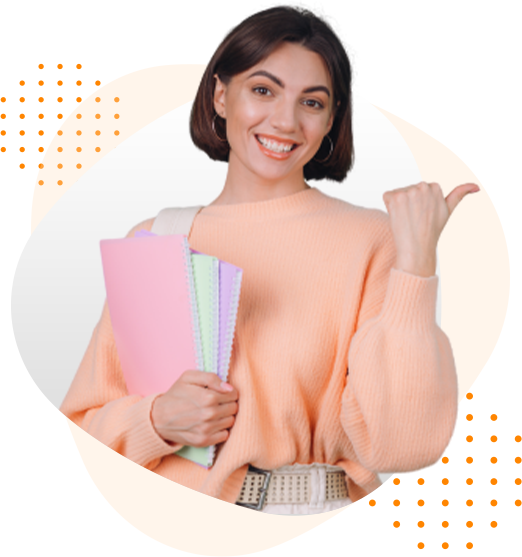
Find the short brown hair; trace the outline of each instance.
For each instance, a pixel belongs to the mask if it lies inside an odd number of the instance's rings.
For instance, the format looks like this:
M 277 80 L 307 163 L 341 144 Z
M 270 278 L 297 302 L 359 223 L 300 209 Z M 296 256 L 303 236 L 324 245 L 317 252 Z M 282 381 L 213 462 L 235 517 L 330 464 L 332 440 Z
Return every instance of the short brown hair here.
M 332 81 L 333 91 L 334 120 L 329 135 L 333 143 L 333 151 L 324 163 L 312 159 L 304 167 L 304 179 L 327 179 L 342 182 L 352 167 L 354 158 L 352 127 L 351 65 L 342 43 L 328 24 L 308 10 L 286 6 L 280 6 L 261 11 L 249 17 L 231 30 L 216 50 L 206 69 L 199 86 L 190 116 L 190 133 L 194 144 L 205 152 L 212 160 L 228 161 L 230 149 L 228 141 L 220 141 L 212 129 L 212 123 L 216 113 L 214 109 L 214 77 L 215 73 L 223 83 L 228 84 L 232 77 L 245 71 L 266 58 L 284 42 L 296 43 L 321 56 L 325 63 Z M 226 137 L 225 121 L 217 116 L 215 122 L 215 128 L 220 137 Z M 324 141 L 318 153 L 318 159 L 323 160 L 328 156 L 330 145 L 328 141 Z

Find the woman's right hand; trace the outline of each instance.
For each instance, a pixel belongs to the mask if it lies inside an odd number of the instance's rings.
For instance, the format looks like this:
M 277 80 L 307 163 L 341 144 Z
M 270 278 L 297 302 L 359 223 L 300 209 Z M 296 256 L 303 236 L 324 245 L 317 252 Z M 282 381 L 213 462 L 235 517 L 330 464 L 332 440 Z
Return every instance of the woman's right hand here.
M 224 382 L 214 373 L 195 370 L 186 370 L 167 392 L 157 397 L 154 402 L 151 415 L 153 425 L 158 434 L 167 442 L 198 447 L 205 447 L 223 442 L 228 438 L 229 433 L 228 429 L 233 426 L 238 408 L 238 392 L 234 387 Z

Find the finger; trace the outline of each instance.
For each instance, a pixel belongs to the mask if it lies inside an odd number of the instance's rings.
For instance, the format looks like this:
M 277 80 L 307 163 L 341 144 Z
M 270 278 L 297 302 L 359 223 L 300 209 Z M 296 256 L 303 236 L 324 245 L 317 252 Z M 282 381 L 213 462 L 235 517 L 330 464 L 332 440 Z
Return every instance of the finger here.
M 442 189 L 439 183 L 433 182 L 435 183 L 430 183 L 428 184 L 429 186 L 434 192 L 442 194 Z
M 233 393 L 235 390 L 233 386 L 221 380 L 217 374 L 211 372 L 207 372 L 196 370 L 187 370 L 179 379 L 183 378 L 183 381 L 189 384 L 196 385 L 204 388 L 208 388 L 220 393 Z
M 216 411 L 216 415 L 215 419 L 219 419 L 236 415 L 238 410 L 238 405 L 236 401 L 229 401 L 219 405 Z
M 235 422 L 235 418 L 233 416 L 229 416 L 221 419 L 212 423 L 213 426 L 211 434 L 214 434 L 224 430 L 229 429 L 233 426 Z
M 470 193 L 474 193 L 480 191 L 479 185 L 472 183 L 466 183 L 456 187 L 447 195 L 445 199 L 448 209 L 449 214 L 451 215 L 457 205 L 461 202 L 464 197 Z
M 235 402 L 238 398 L 237 391 L 229 393 L 220 393 L 211 389 L 205 389 L 195 385 L 188 387 L 195 389 L 192 395 L 192 399 L 199 408 L 205 408 L 212 409 L 214 412 L 218 410 L 219 406 L 232 402 Z
M 239 396 L 238 392 L 233 386 L 231 391 L 227 391 L 221 392 L 212 388 L 206 391 L 210 395 L 212 395 L 214 399 L 216 404 L 224 404 L 230 402 L 236 401 Z
M 229 429 L 224 429 L 212 434 L 204 434 L 200 433 L 196 434 L 187 434 L 185 437 L 187 442 L 185 444 L 189 446 L 198 447 L 196 448 L 206 447 L 219 444 L 227 440 L 229 435 Z

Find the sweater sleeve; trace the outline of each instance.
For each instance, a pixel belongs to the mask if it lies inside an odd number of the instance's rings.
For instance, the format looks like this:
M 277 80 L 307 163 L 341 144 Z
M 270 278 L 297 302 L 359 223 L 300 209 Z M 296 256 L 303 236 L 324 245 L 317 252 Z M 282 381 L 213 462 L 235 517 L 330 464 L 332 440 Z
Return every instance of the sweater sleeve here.
M 375 252 L 367 272 L 358 316 L 357 329 L 349 346 L 347 383 L 342 396 L 341 422 L 362 465 L 376 472 L 395 472 L 419 469 L 435 462 L 448 445 L 455 425 L 457 412 L 457 378 L 453 356 L 449 340 L 436 323 L 437 276 L 423 278 L 392 268 L 395 258 L 395 245 L 389 228 L 387 226 L 382 244 Z
M 179 444 L 169 444 L 158 435 L 152 423 L 151 417 L 152 405 L 159 394 L 142 397 L 138 395 L 129 395 L 123 376 L 115 343 L 107 302 L 105 302 L 100 320 L 95 328 L 84 356 L 60 409 L 69 419 L 103 443 L 134 462 L 152 470 L 158 466 L 164 456 L 174 453 L 183 446 Z M 135 231 L 141 228 L 149 229 L 153 221 L 145 221 L 131 230 L 127 237 L 134 235 Z

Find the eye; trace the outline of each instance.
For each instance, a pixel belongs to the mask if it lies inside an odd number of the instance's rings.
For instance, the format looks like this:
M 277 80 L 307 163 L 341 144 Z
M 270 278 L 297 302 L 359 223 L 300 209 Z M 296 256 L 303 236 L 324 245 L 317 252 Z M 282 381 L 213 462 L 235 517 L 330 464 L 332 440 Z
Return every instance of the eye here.
M 258 87 L 254 87 L 252 90 L 262 96 L 267 96 L 269 93 L 270 95 L 270 90 L 268 88 L 261 86 L 256 86 Z
M 307 99 L 309 100 L 304 101 L 305 105 L 310 107 L 313 108 L 320 109 L 324 108 L 324 105 L 320 102 L 316 100 L 311 99 Z

